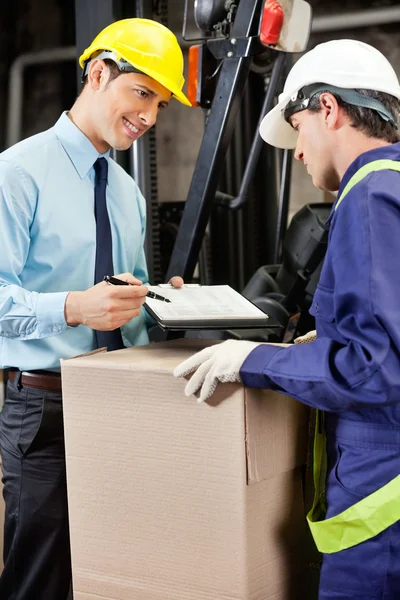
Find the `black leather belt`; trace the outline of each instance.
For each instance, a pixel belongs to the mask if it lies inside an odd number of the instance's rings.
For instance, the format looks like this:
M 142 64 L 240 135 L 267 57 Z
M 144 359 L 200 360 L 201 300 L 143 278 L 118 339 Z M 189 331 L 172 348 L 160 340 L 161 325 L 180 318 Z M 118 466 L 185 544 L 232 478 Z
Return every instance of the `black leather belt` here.
M 23 387 L 29 387 L 52 391 L 61 392 L 61 376 L 59 373 L 45 374 L 37 372 L 27 372 L 25 371 L 21 373 L 20 383 L 21 383 Z M 12 382 L 14 382 L 19 372 L 17 371 L 8 371 L 8 379 Z

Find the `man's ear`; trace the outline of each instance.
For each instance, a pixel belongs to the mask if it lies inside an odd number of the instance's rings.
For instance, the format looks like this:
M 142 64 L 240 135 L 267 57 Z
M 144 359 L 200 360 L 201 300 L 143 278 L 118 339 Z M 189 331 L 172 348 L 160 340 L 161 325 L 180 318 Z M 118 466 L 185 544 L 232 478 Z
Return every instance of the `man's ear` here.
M 328 92 L 323 92 L 320 96 L 320 103 L 322 115 L 326 124 L 329 129 L 335 129 L 339 126 L 340 118 L 340 108 L 337 100 L 334 95 Z
M 94 59 L 89 66 L 88 74 L 87 75 L 88 79 L 88 83 L 93 90 L 98 90 L 105 86 L 108 79 L 108 69 L 106 64 L 103 60 L 99 59 Z

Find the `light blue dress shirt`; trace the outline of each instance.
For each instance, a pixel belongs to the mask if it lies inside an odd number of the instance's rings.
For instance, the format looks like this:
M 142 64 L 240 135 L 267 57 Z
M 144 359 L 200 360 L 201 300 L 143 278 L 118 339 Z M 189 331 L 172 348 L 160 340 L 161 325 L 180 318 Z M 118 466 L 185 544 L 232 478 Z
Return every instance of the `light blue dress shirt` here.
M 78 355 L 95 349 L 93 330 L 83 325 L 69 327 L 65 322 L 64 307 L 68 292 L 85 290 L 94 285 L 96 234 L 94 211 L 94 163 L 100 155 L 90 141 L 63 112 L 54 127 L 19 143 L 0 154 L 0 368 L 16 367 L 22 370 L 55 369 L 60 368 L 60 359 Z M 105 157 L 109 163 L 107 194 L 107 203 L 112 232 L 114 273 L 130 272 L 144 283 L 148 281 L 144 247 L 146 212 L 145 201 L 133 179 L 106 152 Z M 125 346 L 142 345 L 149 342 L 144 308 L 141 314 L 122 327 L 122 335 Z

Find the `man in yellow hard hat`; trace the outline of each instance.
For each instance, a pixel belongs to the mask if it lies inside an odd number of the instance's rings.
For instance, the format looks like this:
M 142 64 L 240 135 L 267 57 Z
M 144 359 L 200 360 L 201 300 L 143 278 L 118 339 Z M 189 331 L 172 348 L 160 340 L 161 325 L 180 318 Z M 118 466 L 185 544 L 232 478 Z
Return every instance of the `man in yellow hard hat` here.
M 70 111 L 63 113 L 53 128 L 18 143 L 0 155 L 0 216 L 2 231 L 0 238 L 0 367 L 10 369 L 6 398 L 0 417 L 0 436 L 5 502 L 4 570 L 0 579 L 0 598 L 11 600 L 66 600 L 70 589 L 71 577 L 60 368 L 60 360 L 106 346 L 109 350 L 148 343 L 147 320 L 142 307 L 147 293 L 147 271 L 143 245 L 145 232 L 146 204 L 135 182 L 109 155 L 111 148 L 125 150 L 155 124 L 159 112 L 168 106 L 171 96 L 190 106 L 183 92 L 183 57 L 175 36 L 165 27 L 151 20 L 127 19 L 112 24 L 101 32 L 80 58 L 84 81 L 83 89 Z M 103 280 L 105 275 L 114 275 L 132 285 L 111 285 Z M 173 285 L 182 286 L 182 278 L 171 279 Z M 110 390 L 110 411 L 113 405 L 113 394 Z

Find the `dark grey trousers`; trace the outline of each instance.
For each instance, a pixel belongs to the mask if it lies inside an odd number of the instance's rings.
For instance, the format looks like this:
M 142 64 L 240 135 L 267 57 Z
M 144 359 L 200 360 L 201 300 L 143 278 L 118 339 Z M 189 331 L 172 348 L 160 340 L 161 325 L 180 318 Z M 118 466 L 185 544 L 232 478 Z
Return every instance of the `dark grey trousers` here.
M 0 579 L 0 600 L 67 600 L 71 587 L 71 572 L 63 422 L 61 393 L 20 386 L 19 375 L 13 383 L 9 381 L 4 405 L 0 414 L 0 445 L 4 486 L 3 491 L 6 508 L 4 534 L 4 569 Z

